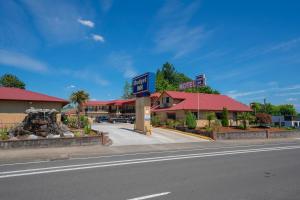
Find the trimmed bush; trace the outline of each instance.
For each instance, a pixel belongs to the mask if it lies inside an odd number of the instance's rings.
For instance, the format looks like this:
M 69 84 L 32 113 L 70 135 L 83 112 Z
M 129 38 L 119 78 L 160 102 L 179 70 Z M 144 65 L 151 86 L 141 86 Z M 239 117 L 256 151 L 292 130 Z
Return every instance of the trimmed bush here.
M 185 122 L 186 120 L 186 124 L 189 129 L 195 129 L 197 125 L 197 123 L 195 115 L 190 112 L 189 111 L 186 115 Z
M 224 107 L 222 112 L 222 116 L 221 123 L 223 127 L 228 127 L 229 125 L 228 116 L 228 112 L 227 108 Z

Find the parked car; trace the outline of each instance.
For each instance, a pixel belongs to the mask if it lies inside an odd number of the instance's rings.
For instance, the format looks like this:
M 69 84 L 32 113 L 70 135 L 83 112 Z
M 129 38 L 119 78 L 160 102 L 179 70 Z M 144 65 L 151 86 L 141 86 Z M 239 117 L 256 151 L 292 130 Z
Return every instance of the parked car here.
M 120 115 L 121 116 L 113 117 L 109 118 L 108 122 L 113 123 L 129 123 L 133 124 L 135 122 L 135 118 L 134 116 L 130 116 Z
M 98 116 L 100 117 L 96 117 L 95 121 L 99 123 L 106 122 L 108 121 L 108 117 L 106 116 Z

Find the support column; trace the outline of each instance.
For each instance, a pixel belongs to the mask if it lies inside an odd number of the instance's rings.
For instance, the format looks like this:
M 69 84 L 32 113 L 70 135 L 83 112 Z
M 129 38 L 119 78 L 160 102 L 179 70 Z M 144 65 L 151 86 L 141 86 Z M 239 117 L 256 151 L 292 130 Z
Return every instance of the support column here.
M 135 107 L 136 118 L 135 123 L 135 130 L 144 134 L 149 135 L 151 134 L 151 114 L 150 110 L 151 106 L 151 101 L 150 97 L 138 97 L 140 98 L 136 98 Z

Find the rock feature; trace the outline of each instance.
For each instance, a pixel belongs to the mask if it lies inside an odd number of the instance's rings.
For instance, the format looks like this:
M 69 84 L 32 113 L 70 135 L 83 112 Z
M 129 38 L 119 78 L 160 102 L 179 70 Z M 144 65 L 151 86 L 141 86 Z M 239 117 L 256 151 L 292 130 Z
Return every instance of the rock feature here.
M 59 137 L 57 136 L 64 137 L 65 132 L 70 138 L 70 132 L 67 126 L 60 124 L 57 123 L 56 115 L 58 111 L 54 109 L 39 109 L 31 108 L 27 110 L 26 111 L 27 115 L 21 124 L 20 124 L 11 130 L 9 132 L 10 136 L 13 137 L 27 135 L 31 136 L 28 138 L 33 138 L 33 136 L 46 137 L 50 138 L 54 136 L 54 138 L 55 138 Z

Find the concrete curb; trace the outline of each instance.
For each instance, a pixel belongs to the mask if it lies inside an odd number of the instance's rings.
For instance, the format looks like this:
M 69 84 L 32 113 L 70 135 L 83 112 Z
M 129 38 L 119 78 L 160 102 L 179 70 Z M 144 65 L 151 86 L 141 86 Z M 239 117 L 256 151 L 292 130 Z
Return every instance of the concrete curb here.
M 211 141 L 214 141 L 212 138 L 196 134 L 185 132 L 174 129 L 167 128 L 163 127 L 158 127 L 156 128 L 164 129 L 176 132 L 183 135 L 188 135 L 190 136 L 199 138 Z

